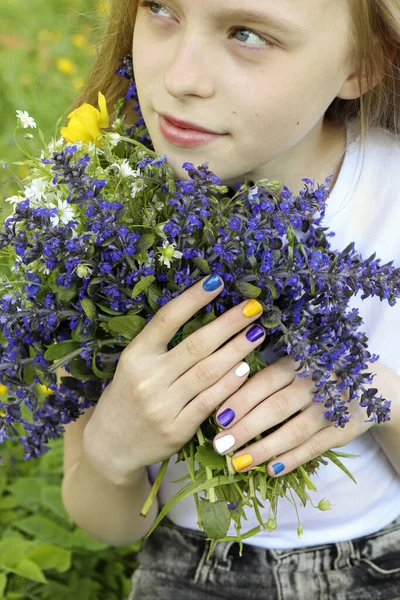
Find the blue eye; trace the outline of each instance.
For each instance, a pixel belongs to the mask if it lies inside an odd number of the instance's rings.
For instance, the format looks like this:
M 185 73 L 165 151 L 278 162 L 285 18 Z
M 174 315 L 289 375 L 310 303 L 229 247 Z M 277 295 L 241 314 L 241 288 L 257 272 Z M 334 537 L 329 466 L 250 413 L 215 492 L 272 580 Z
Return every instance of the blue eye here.
M 242 47 L 247 47 L 252 50 L 261 48 L 262 47 L 274 47 L 275 44 L 263 36 L 243 27 L 238 27 L 233 30 L 235 32 L 245 32 L 245 35 L 247 35 L 247 40 L 239 40 Z M 151 0 L 140 0 L 138 6 L 146 9 L 150 16 L 156 17 L 160 17 L 163 19 L 165 15 L 163 15 L 159 12 L 155 11 L 165 10 L 168 14 L 169 12 L 168 8 L 159 3 L 155 2 Z M 253 36 L 257 39 L 262 41 L 262 44 L 248 44 L 244 43 L 249 39 L 249 36 Z M 258 46 L 260 48 L 255 48 Z

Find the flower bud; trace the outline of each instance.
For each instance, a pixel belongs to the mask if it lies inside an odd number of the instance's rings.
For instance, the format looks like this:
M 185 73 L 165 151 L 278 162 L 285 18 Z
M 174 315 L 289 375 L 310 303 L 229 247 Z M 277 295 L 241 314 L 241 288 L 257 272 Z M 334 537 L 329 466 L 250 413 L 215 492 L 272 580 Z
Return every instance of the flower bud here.
M 78 277 L 82 278 L 86 278 L 91 275 L 92 271 L 92 269 L 86 265 L 82 264 L 79 264 L 76 268 L 76 270 Z
M 272 531 L 276 529 L 277 528 L 277 524 L 275 519 L 269 519 L 266 527 L 268 531 Z
M 303 534 L 303 528 L 302 526 L 298 526 L 297 531 L 299 537 L 301 537 Z
M 327 499 L 323 499 L 319 502 L 318 507 L 318 509 L 322 511 L 326 511 L 331 509 L 332 507 L 331 503 Z

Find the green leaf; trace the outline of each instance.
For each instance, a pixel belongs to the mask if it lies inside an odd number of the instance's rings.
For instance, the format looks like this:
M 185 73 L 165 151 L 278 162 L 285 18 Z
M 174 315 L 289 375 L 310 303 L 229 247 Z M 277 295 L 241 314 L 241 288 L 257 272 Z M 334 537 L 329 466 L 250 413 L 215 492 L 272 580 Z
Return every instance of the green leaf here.
M 63 548 L 59 548 L 52 544 L 42 544 L 34 549 L 27 555 L 27 558 L 35 563 L 40 569 L 45 570 L 54 569 L 60 573 L 68 571 L 71 566 L 71 559 L 72 551 Z
M 179 490 L 163 507 L 159 513 L 152 527 L 145 537 L 145 539 L 149 537 L 167 513 L 179 502 L 189 496 L 209 489 L 215 487 L 234 483 L 242 480 L 241 475 L 218 476 L 207 480 L 204 470 L 201 475 L 192 482 L 187 484 L 187 485 Z
M 7 583 L 7 575 L 4 573 L 0 573 L 0 597 L 1 599 L 4 595 L 5 590 Z
M 234 286 L 244 297 L 249 298 L 256 298 L 260 295 L 262 291 L 261 288 L 259 288 L 247 282 L 238 280 L 240 281 L 235 281 L 235 286 Z
M 273 300 L 277 299 L 277 292 L 276 287 L 273 282 L 268 279 L 265 279 L 265 282 L 269 288 L 271 292 L 271 295 Z
M 69 362 L 68 367 L 72 376 L 80 381 L 84 382 L 90 380 L 96 380 L 96 378 L 92 371 L 86 363 L 86 361 L 79 357 L 78 357 Z
M 205 312 L 201 314 L 197 317 L 189 321 L 183 326 L 182 331 L 183 340 L 189 335 L 193 333 L 202 327 L 216 319 L 214 308 L 209 312 Z
M 151 247 L 152 247 L 155 241 L 155 235 L 150 233 L 145 233 L 147 234 L 142 234 L 138 241 L 137 240 L 135 249 L 138 254 L 147 250 Z
M 281 323 L 281 318 L 282 312 L 279 308 L 275 307 L 261 315 L 261 324 L 267 328 L 272 329 L 278 327 Z
M 124 314 L 120 311 L 117 311 L 112 309 L 105 304 L 100 302 L 96 302 L 96 304 L 101 310 L 107 314 L 112 315 L 118 316 Z
M 12 568 L 28 555 L 36 544 L 35 542 L 24 539 L 20 539 L 15 537 L 4 537 L 0 542 L 0 563 L 7 568 Z
M 36 564 L 30 560 L 26 559 L 23 559 L 13 567 L 11 571 L 16 574 L 27 579 L 41 583 L 46 584 L 47 580 L 40 568 Z
M 231 515 L 226 502 L 211 502 L 202 498 L 199 506 L 202 523 L 207 537 L 216 540 L 226 536 L 228 531 L 231 519 Z
M 99 352 L 98 348 L 93 354 L 92 361 L 92 369 L 97 378 L 102 379 L 111 379 L 115 371 L 114 369 L 107 369 L 103 371 L 100 370 L 97 366 L 96 362 L 96 358 Z
M 43 490 L 45 486 L 45 482 L 38 477 L 22 477 L 11 483 L 8 489 L 11 493 L 18 501 L 20 506 L 26 507 L 32 509 L 34 505 L 40 505 Z
M 199 269 L 202 274 L 209 274 L 212 272 L 208 263 L 205 259 L 198 257 L 193 257 L 193 262 L 198 269 Z
M 120 334 L 127 339 L 130 340 L 134 339 L 146 325 L 146 322 L 144 318 L 137 315 L 130 316 L 121 316 L 115 317 L 109 320 L 108 326 L 113 333 Z
M 51 290 L 55 293 L 58 301 L 63 304 L 69 303 L 73 299 L 74 299 L 77 294 L 77 286 L 73 285 L 67 289 L 63 286 L 57 285 L 55 284 L 51 286 Z
M 211 442 L 207 442 L 203 445 L 198 447 L 197 451 L 195 455 L 195 460 L 202 465 L 207 467 L 214 468 L 220 468 L 222 469 L 225 465 L 225 458 L 219 454 L 215 451 Z
M 61 487 L 58 485 L 54 485 L 48 484 L 42 489 L 41 504 L 42 506 L 51 511 L 57 516 L 69 522 L 70 518 L 66 510 L 62 501 L 61 491 Z
M 90 552 L 99 552 L 108 548 L 110 546 L 92 538 L 88 535 L 80 528 L 76 528 L 71 537 L 71 547 L 78 547 L 86 550 Z
M 305 470 L 302 466 L 298 466 L 299 470 L 305 482 L 307 488 L 312 490 L 313 491 L 318 491 L 316 487 L 310 478 L 307 474 Z
M 68 354 L 77 350 L 81 347 L 80 343 L 70 340 L 54 344 L 47 349 L 44 355 L 45 360 L 57 360 L 63 358 Z
M 150 275 L 143 278 L 137 283 L 135 285 L 132 292 L 131 298 L 134 298 L 140 294 L 144 291 L 146 291 L 149 287 L 156 279 L 154 275 Z
M 81 303 L 82 308 L 86 315 L 91 321 L 95 320 L 97 314 L 96 307 L 95 303 L 90 299 L 88 298 L 84 298 Z
M 35 537 L 39 541 L 43 541 L 67 548 L 71 548 L 71 536 L 70 532 L 54 522 L 41 515 L 32 515 L 32 516 L 19 520 L 15 524 L 16 528 Z
M 160 288 L 157 284 L 153 282 L 146 291 L 147 299 L 149 304 L 151 308 L 155 311 L 159 310 L 160 306 L 157 302 L 158 298 L 162 295 L 162 292 Z
M 341 455 L 340 454 L 332 451 L 326 451 L 323 456 L 326 456 L 335 464 L 346 474 L 351 478 L 354 483 L 358 483 L 357 482 L 354 477 L 343 464 L 337 457 L 337 454 Z M 354 456 L 349 455 L 349 457 L 358 457 L 358 455 L 352 455 Z
M 103 282 L 103 278 L 101 277 L 95 277 L 97 278 L 93 278 L 88 285 L 87 292 L 88 296 L 92 296 L 95 294 L 97 285 Z

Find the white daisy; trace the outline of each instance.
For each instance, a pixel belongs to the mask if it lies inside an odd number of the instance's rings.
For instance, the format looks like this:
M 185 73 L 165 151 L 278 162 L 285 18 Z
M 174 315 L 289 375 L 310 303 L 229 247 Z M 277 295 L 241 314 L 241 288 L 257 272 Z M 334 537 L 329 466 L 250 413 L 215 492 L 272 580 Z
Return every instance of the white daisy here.
M 17 195 L 14 195 L 10 197 L 5 199 L 6 202 L 10 202 L 9 203 L 14 205 L 20 202 L 22 199 L 21 197 Z
M 41 202 L 43 197 L 44 197 L 48 188 L 48 181 L 44 178 L 37 178 L 32 181 L 30 186 L 25 186 L 24 190 L 26 198 L 37 202 Z
M 172 259 L 175 258 L 179 259 L 183 256 L 182 252 L 175 250 L 175 245 L 169 243 L 166 239 L 163 243 L 162 249 L 161 247 L 158 252 L 159 256 L 159 262 L 166 265 L 169 270 L 170 264 Z
M 27 111 L 25 111 L 17 110 L 16 113 L 19 120 L 20 124 L 24 128 L 29 128 L 27 127 L 36 128 L 36 124 L 35 120 L 31 117 L 29 115 Z
M 50 143 L 47 146 L 48 149 L 51 154 L 52 154 L 56 151 L 61 151 L 63 148 L 63 142 L 64 138 L 62 137 L 61 136 L 58 140 L 52 139 Z
M 59 213 L 51 218 L 51 222 L 54 227 L 56 227 L 59 225 L 60 221 L 64 224 L 66 224 L 73 220 L 75 216 L 74 210 L 72 206 L 66 200 L 58 199 L 57 205 L 53 203 L 48 204 L 49 208 L 57 208 Z
M 131 197 L 134 198 L 136 197 L 137 193 L 145 189 L 146 187 L 146 185 L 145 184 L 141 185 L 137 182 L 135 182 L 131 184 Z
M 119 133 L 107 133 L 107 138 L 111 146 L 116 147 L 119 142 L 121 137 Z

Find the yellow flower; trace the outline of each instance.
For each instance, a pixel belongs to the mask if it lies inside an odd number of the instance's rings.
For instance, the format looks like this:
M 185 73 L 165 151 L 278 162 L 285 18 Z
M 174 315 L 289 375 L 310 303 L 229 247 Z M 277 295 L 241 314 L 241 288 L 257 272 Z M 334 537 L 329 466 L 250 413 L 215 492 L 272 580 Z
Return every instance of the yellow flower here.
M 98 103 L 100 111 L 86 102 L 68 115 L 69 123 L 67 127 L 63 127 L 60 132 L 62 137 L 69 143 L 73 143 L 77 141 L 96 143 L 99 146 L 102 142 L 102 135 L 100 129 L 109 128 L 109 116 L 105 96 L 100 92 L 98 92 Z
M 74 88 L 76 91 L 80 91 L 83 87 L 84 83 L 84 78 L 80 77 L 78 77 L 73 80 L 73 84 Z
M 82 34 L 78 34 L 80 33 L 72 35 L 72 41 L 73 45 L 79 48 L 86 47 L 88 44 L 87 37 Z
M 0 396 L 2 396 L 6 394 L 8 394 L 8 389 L 6 385 L 2 384 L 0 384 Z
M 76 70 L 76 65 L 68 58 L 61 58 L 57 59 L 56 64 L 57 69 L 63 73 L 68 74 L 68 75 L 73 74 Z
M 37 384 L 37 389 L 40 393 L 47 394 L 49 395 L 54 394 L 53 390 L 52 390 L 44 385 L 42 384 Z

